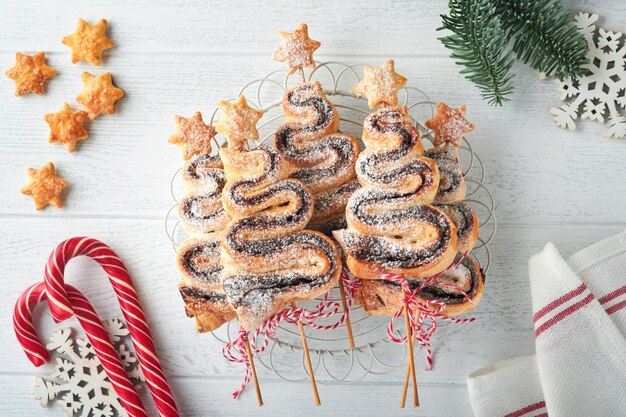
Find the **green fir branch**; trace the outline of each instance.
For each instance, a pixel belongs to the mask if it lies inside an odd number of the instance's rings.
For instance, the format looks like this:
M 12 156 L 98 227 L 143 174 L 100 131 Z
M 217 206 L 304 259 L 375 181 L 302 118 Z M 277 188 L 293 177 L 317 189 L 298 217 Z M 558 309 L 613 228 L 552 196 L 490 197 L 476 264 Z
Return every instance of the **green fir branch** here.
M 584 66 L 588 61 L 586 55 L 588 51 L 588 46 L 584 37 L 577 28 L 568 11 L 562 4 L 560 0 L 498 0 L 497 5 L 497 13 L 501 18 L 501 22 L 509 38 L 515 38 L 512 48 L 518 58 L 535 69 L 549 76 L 556 76 L 562 79 L 568 76 L 574 77 L 583 75 L 586 71 Z
M 505 31 L 498 15 L 496 5 L 489 0 L 449 0 L 449 15 L 442 15 L 442 27 L 437 30 L 447 29 L 453 34 L 440 38 L 441 42 L 452 51 L 451 57 L 457 60 L 456 63 L 465 67 L 461 72 L 465 77 L 477 85 L 483 98 L 493 105 L 499 105 L 508 100 L 507 96 L 513 91 L 511 68 L 513 61 L 513 57 L 510 51 L 506 52 L 508 41 Z

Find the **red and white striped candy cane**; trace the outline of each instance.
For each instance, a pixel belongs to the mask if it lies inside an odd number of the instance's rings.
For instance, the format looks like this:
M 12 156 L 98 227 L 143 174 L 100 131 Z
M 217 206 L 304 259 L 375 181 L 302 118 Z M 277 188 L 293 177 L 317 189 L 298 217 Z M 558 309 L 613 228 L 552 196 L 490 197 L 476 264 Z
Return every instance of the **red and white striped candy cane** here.
M 75 314 L 85 331 L 111 381 L 130 416 L 148 416 L 136 394 L 132 395 L 125 389 L 129 386 L 134 390 L 96 313 L 82 294 L 72 287 L 64 283 L 65 264 L 75 256 L 87 256 L 98 262 L 108 275 L 119 302 L 144 375 L 160 415 L 168 417 L 179 417 L 176 405 L 158 360 L 150 332 L 132 281 L 125 266 L 113 250 L 100 241 L 85 237 L 79 237 L 66 240 L 60 244 L 50 256 L 46 266 L 43 284 L 36 284 L 28 289 L 20 298 L 15 306 L 14 321 L 16 334 L 28 357 L 37 366 L 50 360 L 48 352 L 38 339 L 32 321 L 32 309 L 36 303 L 46 299 L 55 321 L 59 322 Z
M 68 285 L 67 290 L 68 297 L 74 308 L 78 321 L 82 326 L 119 398 L 122 404 L 130 417 L 147 417 L 147 414 L 132 384 L 127 375 L 114 347 L 110 341 L 109 336 L 91 305 L 79 291 Z M 32 312 L 36 305 L 47 299 L 46 295 L 45 284 L 41 282 L 29 287 L 18 300 L 15 307 L 14 316 L 14 327 L 16 335 L 30 360 L 37 366 L 41 365 L 49 361 L 49 354 L 47 350 L 37 337 L 32 320 Z

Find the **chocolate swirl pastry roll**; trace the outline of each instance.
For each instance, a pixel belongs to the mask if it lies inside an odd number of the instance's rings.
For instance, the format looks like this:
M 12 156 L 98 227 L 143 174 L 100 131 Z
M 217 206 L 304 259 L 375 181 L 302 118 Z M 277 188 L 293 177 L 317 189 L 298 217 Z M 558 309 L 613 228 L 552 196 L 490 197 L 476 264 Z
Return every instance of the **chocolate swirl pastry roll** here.
M 339 132 L 340 118 L 335 106 L 328 100 L 319 82 L 309 82 L 297 86 L 287 91 L 283 99 L 283 106 L 286 122 L 276 130 L 274 138 L 275 147 L 284 158 L 296 167 L 291 177 L 302 181 L 312 192 L 315 204 L 310 224 L 312 228 L 328 232 L 346 223 L 341 220 L 344 216 L 345 207 L 352 192 L 360 186 L 355 177 L 355 162 L 360 149 L 355 137 Z
M 220 244 L 219 232 L 224 228 L 230 219 L 222 206 L 221 193 L 225 183 L 225 179 L 222 162 L 217 155 L 199 154 L 185 161 L 182 172 L 183 184 L 188 193 L 179 203 L 179 214 L 183 227 L 192 237 L 184 241 L 179 248 L 177 255 L 177 263 L 182 279 L 179 285 L 179 290 L 185 303 L 185 311 L 189 317 L 195 317 L 197 331 L 201 333 L 215 330 L 224 323 L 236 317 L 236 313 L 227 300 L 221 279 Z
M 435 200 L 437 202 L 444 202 L 459 201 L 464 199 L 466 195 L 466 185 L 461 165 L 459 161 L 458 150 L 454 147 L 449 148 L 432 148 L 426 151 L 425 155 L 436 161 L 440 174 L 440 181 L 439 186 Z
M 434 203 L 435 207 L 444 212 L 452 221 L 455 224 L 457 232 L 457 242 L 459 253 L 467 253 L 474 247 L 478 239 L 479 231 L 479 220 L 476 212 L 467 202 L 460 201 L 448 203 Z
M 366 148 L 358 157 L 356 167 L 357 176 L 363 187 L 351 196 L 346 209 L 347 229 L 335 231 L 334 235 L 344 250 L 348 267 L 355 276 L 364 279 L 379 279 L 382 273 L 400 274 L 411 277 L 425 277 L 434 275 L 446 269 L 453 261 L 457 251 L 457 233 L 455 225 L 444 212 L 431 205 L 439 186 L 439 171 L 436 164 L 432 159 L 422 156 L 423 150 L 420 133 L 410 121 L 405 106 L 383 108 L 369 115 L 364 122 L 363 138 Z
M 229 221 L 229 217 L 222 206 L 221 199 L 221 193 L 225 183 L 225 178 L 221 161 L 218 156 L 206 154 L 197 155 L 186 161 L 182 172 L 183 182 L 188 194 L 179 202 L 178 209 L 182 225 L 186 232 L 191 234 L 216 232 L 223 229 Z
M 454 316 L 469 312 L 480 302 L 484 289 L 484 275 L 480 267 L 474 258 L 466 255 L 458 264 L 446 271 L 431 284 L 425 286 L 415 295 L 424 301 L 435 300 L 443 302 L 446 306 L 442 313 L 448 316 Z M 357 292 L 357 302 L 362 305 L 368 314 L 393 315 L 402 304 L 401 287 L 396 282 L 381 280 L 364 280 Z M 412 290 L 423 284 L 423 279 L 407 279 Z
M 281 310 L 290 302 L 311 299 L 328 291 L 337 283 L 341 269 L 341 263 L 337 249 L 333 241 L 321 233 L 304 229 L 311 218 L 314 209 L 312 196 L 307 186 L 300 181 L 289 177 L 296 169 L 274 149 L 265 147 L 249 150 L 242 146 L 230 147 L 219 150 L 224 163 L 227 182 L 222 196 L 225 209 L 233 219 L 222 234 L 221 258 L 224 269 L 224 289 L 230 303 L 236 310 L 242 328 L 249 331 L 258 328 L 266 320 Z
M 201 237 L 187 239 L 179 248 L 177 258 L 177 263 L 182 279 L 179 285 L 179 290 L 185 303 L 185 309 L 188 317 L 195 317 L 197 331 L 201 333 L 215 330 L 223 324 L 235 318 L 237 314 L 228 302 L 223 288 L 222 275 L 223 268 L 220 261 L 220 238 L 218 234 L 209 234 Z

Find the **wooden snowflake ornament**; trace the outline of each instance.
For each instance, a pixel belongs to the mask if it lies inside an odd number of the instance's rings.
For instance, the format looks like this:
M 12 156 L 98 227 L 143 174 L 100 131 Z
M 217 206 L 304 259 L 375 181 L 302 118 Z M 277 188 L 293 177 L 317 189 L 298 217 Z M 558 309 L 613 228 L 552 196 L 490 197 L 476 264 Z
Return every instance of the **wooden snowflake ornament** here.
M 57 353 L 54 368 L 49 377 L 35 377 L 34 396 L 39 401 L 42 407 L 47 407 L 50 401 L 56 400 L 62 407 L 68 416 L 78 416 L 109 417 L 126 415 L 108 378 L 90 343 L 86 339 L 76 338 L 72 335 L 72 329 L 56 330 L 51 334 L 47 349 Z M 123 340 L 129 333 L 121 320 L 113 319 L 103 322 L 108 332 L 120 358 L 130 378 L 137 384 L 144 379 L 140 371 L 136 356 L 128 349 Z
M 575 18 L 578 27 L 585 37 L 589 46 L 588 58 L 590 62 L 585 66 L 589 71 L 587 75 L 582 76 L 575 80 L 569 78 L 559 82 L 560 98 L 565 104 L 560 107 L 551 108 L 550 112 L 554 115 L 553 119 L 559 127 L 574 130 L 576 126 L 576 118 L 594 120 L 606 124 L 608 128 L 605 132 L 606 137 L 622 138 L 626 137 L 626 119 L 623 110 L 626 106 L 626 44 L 622 33 L 607 31 L 601 28 L 596 31 L 595 23 L 598 19 L 598 14 L 579 13 Z

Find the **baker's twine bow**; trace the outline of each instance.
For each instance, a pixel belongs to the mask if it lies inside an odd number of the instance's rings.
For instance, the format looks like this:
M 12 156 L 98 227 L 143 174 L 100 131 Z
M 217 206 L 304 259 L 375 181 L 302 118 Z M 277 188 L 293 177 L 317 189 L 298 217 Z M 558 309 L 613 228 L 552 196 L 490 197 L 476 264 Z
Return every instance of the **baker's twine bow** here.
M 230 362 L 245 364 L 245 375 L 241 386 L 232 394 L 234 399 L 238 398 L 250 381 L 251 377 L 251 365 L 245 345 L 245 340 L 248 339 L 252 355 L 259 355 L 265 351 L 269 345 L 270 340 L 275 336 L 278 326 L 283 321 L 292 324 L 297 324 L 298 320 L 305 326 L 319 330 L 331 330 L 335 329 L 344 323 L 348 313 L 353 304 L 358 286 L 350 277 L 344 268 L 339 279 L 343 281 L 346 292 L 347 310 L 342 312 L 337 321 L 330 324 L 317 324 L 317 319 L 334 317 L 341 312 L 341 303 L 337 301 L 328 301 L 330 293 L 326 293 L 320 302 L 311 310 L 299 307 L 285 309 L 268 319 L 256 331 L 250 332 L 240 329 L 237 337 L 225 345 L 222 350 L 223 356 Z M 261 340 L 261 344 L 257 346 L 257 340 Z
M 448 288 L 463 294 L 466 301 L 473 304 L 473 300 L 459 287 L 438 281 L 439 277 L 462 262 L 466 254 L 464 254 L 445 270 L 434 276 L 425 279 L 412 291 L 405 276 L 394 274 L 382 274 L 381 279 L 398 283 L 404 289 L 405 295 L 401 305 L 394 314 L 388 325 L 387 332 L 389 339 L 396 343 L 407 343 L 407 335 L 398 338 L 393 324 L 404 315 L 405 304 L 408 308 L 408 314 L 410 322 L 411 330 L 420 346 L 426 349 L 426 370 L 431 370 L 433 363 L 431 345 L 431 339 L 437 329 L 437 319 L 457 324 L 475 322 L 475 318 L 462 318 L 450 317 L 442 313 L 447 305 L 441 300 L 422 300 L 417 295 L 423 288 L 435 284 L 440 287 Z

